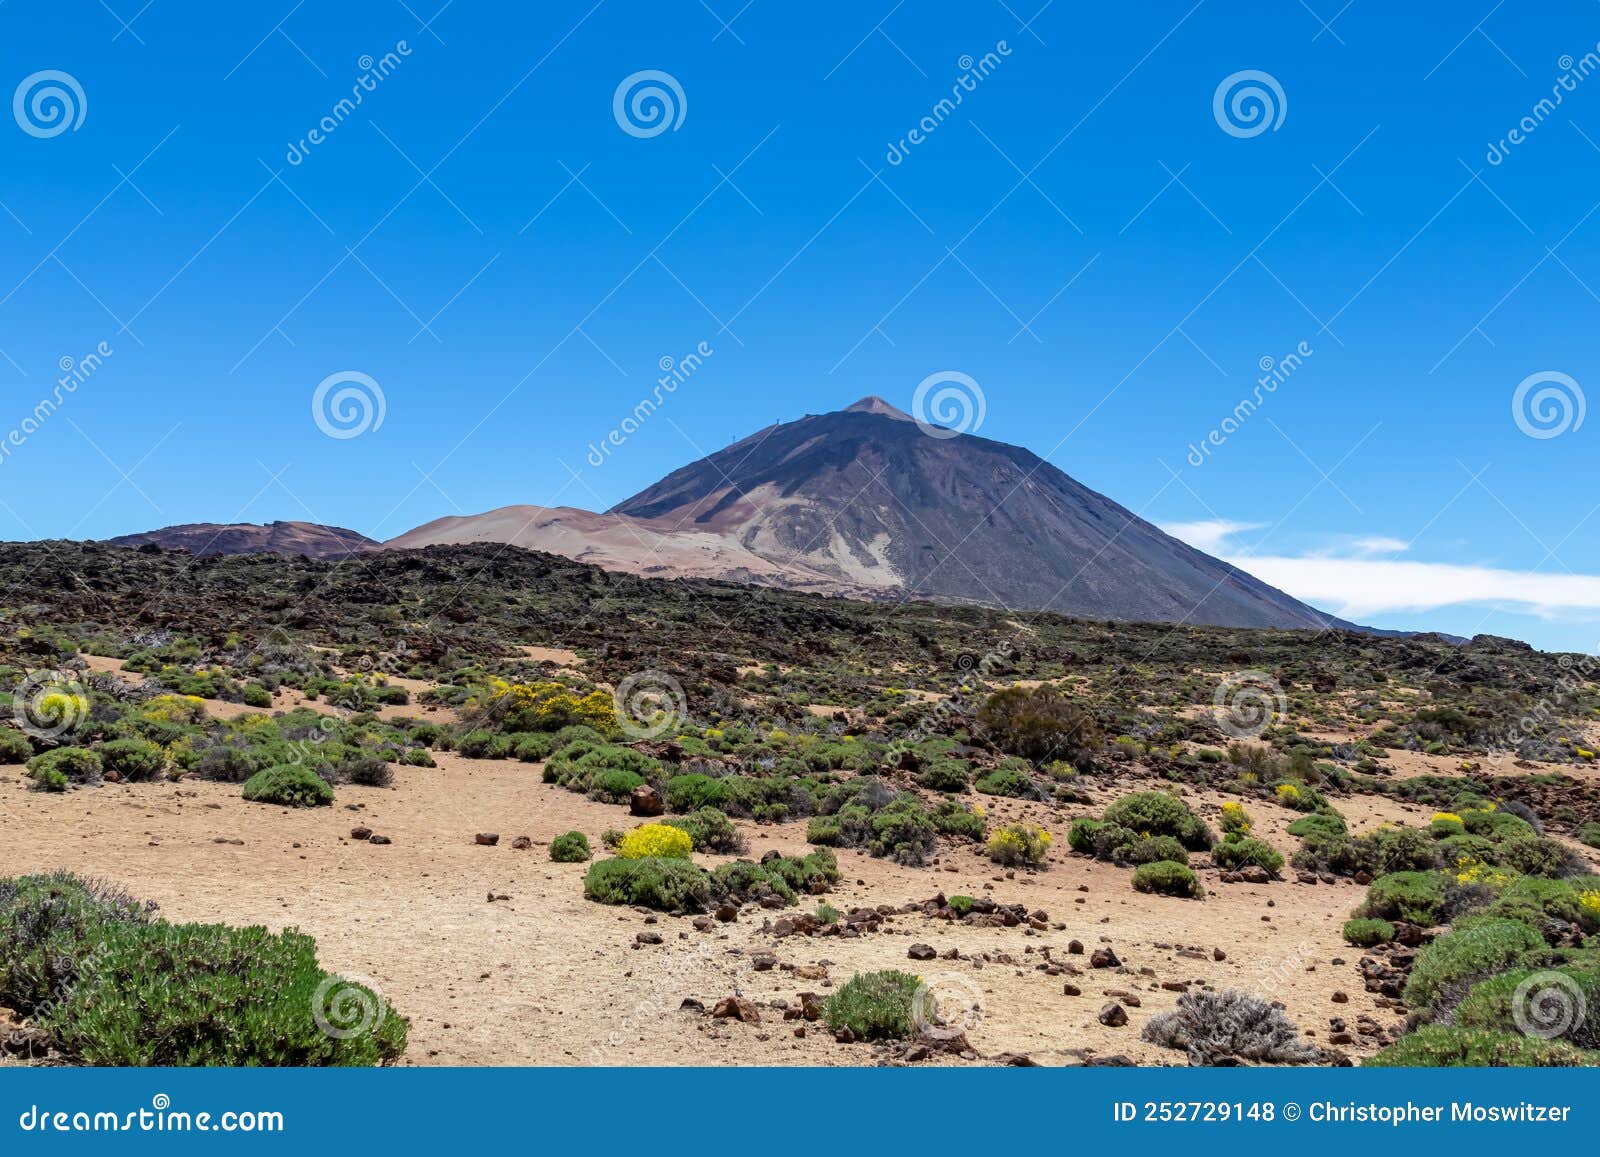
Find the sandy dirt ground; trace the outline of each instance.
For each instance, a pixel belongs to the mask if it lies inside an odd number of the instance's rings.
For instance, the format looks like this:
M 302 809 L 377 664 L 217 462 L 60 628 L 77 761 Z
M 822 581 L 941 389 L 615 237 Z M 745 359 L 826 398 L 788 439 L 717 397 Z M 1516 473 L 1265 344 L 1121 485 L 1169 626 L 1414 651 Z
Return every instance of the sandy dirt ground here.
M 799 1040 L 777 1010 L 765 1009 L 759 1026 L 679 1012 L 685 997 L 706 1003 L 737 993 L 763 1003 L 829 987 L 860 971 L 897 966 L 978 996 L 983 1018 L 967 1035 L 979 1054 L 1021 1052 L 1044 1064 L 1073 1062 L 1081 1049 L 1158 1064 L 1183 1063 L 1182 1056 L 1138 1041 L 1143 1021 L 1177 1001 L 1163 980 L 1241 987 L 1281 1000 L 1300 1027 L 1326 1039 L 1328 1017 L 1369 1014 L 1386 1026 L 1399 1020 L 1365 994 L 1339 927 L 1362 894 L 1355 885 L 1225 884 L 1203 869 L 1211 896 L 1204 902 L 1138 895 L 1125 870 L 1072 855 L 1058 842 L 1047 871 L 1008 876 L 971 849 L 950 852 L 934 868 L 912 869 L 845 851 L 841 886 L 826 899 L 837 908 L 922 901 L 937 893 L 982 895 L 1044 911 L 1062 930 L 975 928 L 902 914 L 861 939 L 774 937 L 763 926 L 778 914 L 748 907 L 736 923 L 698 932 L 689 919 L 600 906 L 582 898 L 583 866 L 549 863 L 545 843 L 565 830 L 583 830 L 594 845 L 605 828 L 631 826 L 625 808 L 596 803 L 542 782 L 533 765 L 440 755 L 438 769 L 398 768 L 392 789 L 345 787 L 331 808 L 296 810 L 244 802 L 235 786 L 208 783 L 112 785 L 54 795 L 31 792 L 18 773 L 0 774 L 0 875 L 64 868 L 117 880 L 174 919 L 297 926 L 316 937 L 325 966 L 372 982 L 412 1023 L 409 1064 L 865 1064 L 876 1059 L 867 1045 L 841 1045 L 815 1029 Z M 988 800 L 993 820 L 1028 817 L 1062 833 L 1070 816 L 1090 810 Z M 754 856 L 770 849 L 804 853 L 804 823 L 746 828 Z M 1109 988 L 1139 995 L 1125 1027 L 1108 1028 L 1096 1020 Z M 1094 970 L 1066 947 L 1111 945 L 1128 971 Z M 1264 835 L 1287 853 L 1296 843 L 1281 831 L 1294 814 L 1268 806 L 1260 818 Z M 1404 806 L 1372 802 L 1357 824 L 1416 817 Z M 1046 949 L 1085 972 L 1079 977 L 1048 976 L 1038 969 Z M 963 958 L 911 963 L 906 950 L 918 941 Z M 349 839 L 358 823 L 393 839 L 387 847 Z M 798 980 L 790 968 L 823 964 L 830 980 Z M 779 967 L 757 973 L 749 954 L 774 950 Z M 1223 798 L 1194 792 L 1190 802 L 1214 816 Z M 635 936 L 660 931 L 664 943 L 635 948 Z M 475 844 L 478 831 L 501 835 L 495 848 Z M 509 847 L 518 834 L 536 841 L 527 852 Z M 1137 786 L 1126 776 L 1105 800 Z M 1083 995 L 1063 994 L 1069 979 Z
M 1011 873 L 996 868 L 972 844 L 946 851 L 934 866 L 915 870 L 846 850 L 839 855 L 843 879 L 826 901 L 839 909 L 923 902 L 937 893 L 979 895 L 1047 912 L 1050 929 L 979 928 L 899 913 L 862 938 L 773 936 L 770 923 L 784 913 L 746 907 L 735 922 L 698 930 L 691 919 L 598 905 L 582 898 L 583 864 L 551 864 L 546 844 L 575 828 L 602 854 L 601 832 L 634 825 L 625 807 L 601 804 L 540 781 L 538 765 L 436 754 L 437 769 L 397 767 L 392 788 L 342 787 L 333 807 L 301 810 L 245 802 L 234 785 L 197 782 L 101 786 L 55 795 L 31 792 L 18 769 L 0 770 L 0 876 L 64 868 L 117 881 L 176 920 L 296 926 L 316 937 L 324 966 L 373 985 L 412 1025 L 407 1063 L 460 1065 L 873 1064 L 883 1056 L 867 1045 L 841 1045 L 814 1025 L 801 1038 L 771 1003 L 829 989 L 860 971 L 902 967 L 981 1010 L 966 1035 L 979 1057 L 1018 1052 L 1046 1065 L 1121 1054 L 1141 1064 L 1184 1064 L 1184 1056 L 1139 1041 L 1142 1024 L 1178 1000 L 1164 982 L 1242 988 L 1281 1002 L 1305 1034 L 1326 1042 L 1331 1017 L 1398 1027 L 1403 1017 L 1367 995 L 1340 929 L 1364 891 L 1349 881 L 1333 884 L 1223 883 L 1203 855 L 1194 860 L 1210 895 L 1202 902 L 1134 893 L 1129 871 L 1067 852 L 1066 825 L 1130 791 L 1171 785 L 1134 772 L 1083 780 L 1093 804 L 1065 807 L 975 796 L 994 822 L 1040 822 L 1058 837 L 1045 871 Z M 1386 823 L 1424 824 L 1433 809 L 1365 794 L 1337 801 L 1356 832 Z M 753 859 L 769 849 L 806 853 L 804 822 L 763 826 L 741 821 Z M 755 1026 L 679 1010 L 686 998 L 706 1005 L 736 993 L 759 1003 L 763 1022 Z M 1266 802 L 1250 805 L 1260 835 L 1288 856 L 1299 843 L 1284 830 L 1299 815 Z M 1125 1027 L 1098 1022 L 1109 989 L 1135 995 Z M 1184 796 L 1215 827 L 1225 795 L 1185 789 Z M 1122 969 L 1090 969 L 1087 954 L 1104 943 L 1121 958 Z M 907 958 L 913 943 L 930 944 L 942 958 L 917 964 Z M 350 839 L 359 824 L 391 838 L 387 846 Z M 1343 1049 L 1358 1059 L 1378 1046 L 1360 1035 Z M 208 702 L 208 710 L 226 717 L 263 710 Z M 757 972 L 751 954 L 775 952 L 777 967 Z M 1083 974 L 1045 975 L 1046 957 Z M 273 709 L 286 710 L 303 701 L 291 691 Z M 497 847 L 476 844 L 479 832 L 498 833 Z M 639 946 L 635 937 L 652 931 L 664 942 Z M 532 849 L 510 847 L 525 834 Z

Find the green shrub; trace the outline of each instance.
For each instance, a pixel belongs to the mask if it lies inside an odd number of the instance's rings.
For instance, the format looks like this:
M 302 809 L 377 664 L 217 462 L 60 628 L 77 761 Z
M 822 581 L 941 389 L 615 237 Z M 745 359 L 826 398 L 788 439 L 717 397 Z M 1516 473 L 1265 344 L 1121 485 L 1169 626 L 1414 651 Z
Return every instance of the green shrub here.
M 1517 920 L 1537 928 L 1550 918 L 1565 920 L 1591 932 L 1600 927 L 1600 914 L 1584 906 L 1577 887 L 1569 881 L 1526 876 L 1512 882 L 1482 913 L 1488 916 Z
M 1019 798 L 1028 798 L 1037 794 L 1037 790 L 1030 777 L 1016 769 L 996 768 L 977 778 L 972 784 L 974 790 L 980 793 L 995 796 Z
M 1120 826 L 1140 834 L 1167 835 L 1177 839 L 1190 851 L 1208 850 L 1215 839 L 1203 822 L 1178 798 L 1162 792 L 1142 792 L 1124 796 L 1105 809 L 1104 818 L 1106 823 Z
M 816 894 L 826 892 L 840 877 L 836 856 L 830 849 L 822 848 L 803 857 L 769 855 L 764 858 L 762 866 L 769 872 L 781 878 L 795 891 Z
M 971 912 L 975 903 L 974 898 L 966 895 L 956 895 L 947 898 L 947 905 L 955 914 L 957 918 L 963 918 Z
M 142 922 L 147 911 L 124 892 L 110 885 L 64 873 L 0 879 L 0 1005 L 30 1016 L 38 1006 L 62 996 L 76 980 L 80 966 L 94 952 L 108 924 Z
M 1334 812 L 1328 811 L 1306 815 L 1292 822 L 1286 829 L 1289 834 L 1298 838 L 1303 838 L 1314 835 L 1326 837 L 1336 837 L 1348 835 L 1348 828 L 1342 817 Z
M 770 897 L 778 897 L 786 906 L 798 902 L 795 891 L 782 876 L 750 860 L 739 860 L 717 867 L 711 874 L 711 886 L 714 894 L 735 904 L 761 901 Z
M 1346 942 L 1356 947 L 1366 948 L 1393 941 L 1397 931 L 1392 923 L 1385 920 L 1358 917 L 1348 920 L 1343 927 L 1343 936 Z
M 809 820 L 807 830 L 807 842 L 814 845 L 831 846 L 839 845 L 842 835 L 842 826 L 837 816 L 814 816 Z
M 1188 865 L 1188 852 L 1180 842 L 1172 836 L 1147 836 L 1115 850 L 1117 862 L 1136 866 L 1161 861 L 1170 861 Z
M 1094 834 L 1105 826 L 1103 821 L 1088 817 L 1080 817 L 1073 820 L 1069 826 L 1067 836 L 1068 845 L 1074 851 L 1087 854 L 1094 854 Z
M 1364 857 L 1353 840 L 1345 835 L 1330 835 L 1313 832 L 1303 837 L 1302 847 L 1293 853 L 1291 861 L 1295 867 L 1318 872 L 1329 872 L 1349 877 L 1362 870 Z
M 23 764 L 33 757 L 32 744 L 22 732 L 6 727 L 0 727 L 0 765 Z
M 1138 834 L 1118 824 L 1105 823 L 1100 825 L 1092 834 L 1092 849 L 1097 858 L 1119 862 L 1125 857 L 1127 850 L 1141 839 Z
M 916 1002 L 923 983 L 916 977 L 898 970 L 886 970 L 854 975 L 824 1002 L 822 1016 L 829 1029 L 836 1033 L 847 1028 L 858 1040 L 907 1039 L 914 1033 Z
M 908 866 L 921 866 L 934 848 L 937 831 L 917 800 L 910 796 L 902 796 L 871 814 L 868 846 L 874 855 L 888 857 Z
M 1212 847 L 1212 861 L 1220 868 L 1232 870 L 1251 865 L 1257 865 L 1274 874 L 1278 873 L 1285 861 L 1281 853 L 1264 841 L 1256 838 L 1247 837 L 1235 840 L 1223 840 Z
M 1600 849 L 1600 822 L 1588 821 L 1581 825 L 1575 833 L 1576 838 L 1588 847 Z M 0 754 L 0 762 L 5 762 L 2 754 Z
M 648 857 L 638 859 L 619 858 L 597 861 L 589 868 L 584 881 L 585 896 L 602 903 L 616 905 L 638 905 L 665 911 L 701 911 L 709 905 L 711 898 L 710 876 L 687 859 Z
M 47 790 L 64 790 L 68 784 L 92 784 L 100 782 L 102 771 L 101 759 L 97 753 L 89 749 L 74 747 L 59 747 L 32 757 L 27 764 L 27 776 L 34 781 L 35 787 Z
M 1567 969 L 1538 971 L 1523 969 L 1496 976 L 1476 984 L 1454 1012 L 1452 1023 L 1458 1026 L 1511 1033 L 1525 1030 L 1518 1022 L 1518 1011 L 1533 1034 L 1549 1039 L 1561 1039 L 1586 1050 L 1600 1049 L 1600 972 Z
M 1552 1041 L 1520 1034 L 1430 1025 L 1404 1037 L 1363 1062 L 1363 1067 L 1547 1067 L 1592 1066 L 1600 1063 L 1600 1053 L 1586 1052 L 1562 1041 Z
M 126 738 L 106 742 L 98 749 L 104 772 L 115 772 L 122 781 L 134 782 L 156 779 L 165 767 L 165 756 L 157 746 L 142 739 Z
M 272 693 L 264 686 L 258 683 L 249 683 L 242 690 L 242 700 L 245 705 L 258 708 L 270 708 L 273 702 Z
M 687 816 L 663 821 L 669 825 L 685 831 L 691 838 L 694 850 L 722 854 L 737 854 L 746 850 L 746 842 L 739 830 L 725 814 L 714 807 L 704 806 L 696 809 Z
M 1524 875 L 1559 878 L 1576 874 L 1583 870 L 1583 861 L 1575 852 L 1555 840 L 1531 835 L 1517 835 L 1501 840 L 1496 850 L 1494 864 Z
M 314 772 L 301 765 L 283 764 L 260 771 L 243 784 L 242 797 L 249 801 L 292 806 L 321 806 L 331 804 L 334 799 L 334 793 L 327 783 Z
M 633 791 L 646 783 L 645 778 L 632 770 L 621 768 L 608 768 L 598 772 L 592 777 L 589 792 L 591 798 L 609 802 L 621 802 L 627 800 Z
M 1487 838 L 1463 833 L 1444 837 L 1436 843 L 1437 862 L 1446 867 L 1453 867 L 1465 859 L 1493 864 L 1497 859 L 1497 849 L 1495 844 Z
M 1354 841 L 1362 867 L 1374 875 L 1396 872 L 1423 872 L 1434 868 L 1439 860 L 1436 842 L 1427 833 L 1419 829 L 1400 827 L 1383 827 L 1358 837 Z
M 940 834 L 982 842 L 985 836 L 987 825 L 984 817 L 974 812 L 953 798 L 947 798 L 941 802 L 931 815 L 931 821 Z
M 385 787 L 390 786 L 393 780 L 393 770 L 385 760 L 373 755 L 356 755 L 339 763 L 336 768 L 337 775 L 358 786 Z
M 1507 811 L 1469 809 L 1462 813 L 1461 818 L 1468 833 L 1485 837 L 1497 842 L 1507 839 L 1538 835 L 1537 831 L 1525 820 Z
M 1135 869 L 1132 882 L 1135 891 L 1200 899 L 1204 899 L 1204 890 L 1194 872 L 1185 865 L 1171 861 L 1160 861 L 1142 865 Z
M 977 723 L 980 731 L 1001 750 L 1033 761 L 1062 760 L 1080 768 L 1088 766 L 1103 740 L 1097 720 L 1091 712 L 1055 687 L 1045 686 L 1030 689 L 1011 686 L 993 693 L 979 710 Z
M 1444 992 L 1446 986 L 1511 969 L 1546 953 L 1548 948 L 1539 934 L 1521 922 L 1491 918 L 1476 921 L 1434 941 L 1419 952 L 1404 992 L 1405 1001 L 1416 1008 L 1430 1004 Z
M 961 760 L 940 759 L 929 763 L 919 774 L 918 781 L 921 786 L 932 791 L 947 793 L 965 792 L 968 788 L 971 774 L 969 765 Z
M 703 807 L 721 808 L 727 798 L 727 786 L 723 781 L 698 773 L 673 776 L 667 783 L 666 801 L 668 808 L 676 812 L 691 812 Z
M 1437 924 L 1442 917 L 1446 896 L 1446 877 L 1436 872 L 1417 872 L 1405 871 L 1380 877 L 1372 883 L 1356 915 L 1377 919 L 1396 920 L 1426 926 Z
M 586 862 L 591 858 L 591 850 L 585 833 L 573 830 L 561 835 L 552 840 L 549 846 L 549 858 L 555 862 L 567 863 Z
M 274 935 L 261 927 L 233 928 L 222 925 L 113 923 L 105 926 L 99 947 L 68 995 L 54 1006 L 43 1021 L 66 1054 L 94 1066 L 291 1066 L 370 1065 L 395 1061 L 406 1049 L 407 1024 L 370 990 L 329 975 L 316 965 L 314 940 L 293 930 Z M 317 1019 L 318 1013 L 335 1031 L 326 1031 Z
M 456 741 L 456 749 L 461 756 L 472 758 L 492 758 L 499 739 L 494 733 L 485 729 L 474 729 L 461 734 Z
M 551 733 L 537 732 L 520 732 L 508 737 L 512 744 L 512 753 L 517 760 L 524 762 L 538 762 L 546 759 L 554 752 L 555 740 Z
M 243 747 L 230 745 L 220 745 L 206 749 L 192 768 L 193 774 L 199 778 L 217 782 L 242 783 L 258 772 L 270 765 L 263 754 Z

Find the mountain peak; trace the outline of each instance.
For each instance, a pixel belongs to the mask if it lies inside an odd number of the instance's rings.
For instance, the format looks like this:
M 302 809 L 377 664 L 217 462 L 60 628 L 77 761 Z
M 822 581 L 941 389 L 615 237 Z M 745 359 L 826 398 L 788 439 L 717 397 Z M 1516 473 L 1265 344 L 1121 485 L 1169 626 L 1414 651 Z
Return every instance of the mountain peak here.
M 867 413 L 879 415 L 900 421 L 915 421 L 912 417 L 876 395 L 869 395 L 861 399 L 844 410 L 845 413 Z

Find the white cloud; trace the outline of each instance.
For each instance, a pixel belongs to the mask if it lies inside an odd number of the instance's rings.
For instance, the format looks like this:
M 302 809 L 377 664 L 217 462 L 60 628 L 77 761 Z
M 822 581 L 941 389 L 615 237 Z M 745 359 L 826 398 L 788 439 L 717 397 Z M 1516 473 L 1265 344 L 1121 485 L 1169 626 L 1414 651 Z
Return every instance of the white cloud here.
M 1257 524 L 1220 520 L 1165 525 L 1166 532 L 1294 596 L 1343 618 L 1356 619 L 1394 612 L 1420 612 L 1467 604 L 1502 604 L 1549 619 L 1584 612 L 1600 612 L 1600 576 L 1521 571 L 1493 567 L 1372 557 L 1407 550 L 1406 542 L 1382 536 L 1346 541 L 1340 553 L 1265 556 L 1240 554 L 1230 537 Z
M 1410 544 L 1403 540 L 1390 537 L 1375 536 L 1356 539 L 1351 545 L 1353 552 L 1364 556 L 1382 554 L 1405 553 L 1409 548 Z
M 1231 537 L 1244 531 L 1261 528 L 1266 524 L 1241 522 L 1222 519 L 1213 519 L 1188 522 L 1165 524 L 1159 528 L 1166 533 L 1206 553 L 1217 554 L 1226 548 Z
M 1223 556 L 1224 560 L 1296 597 L 1347 619 L 1399 611 L 1424 611 L 1462 604 L 1507 603 L 1549 619 L 1571 612 L 1600 610 L 1600 576 L 1522 572 L 1489 567 L 1370 558 Z

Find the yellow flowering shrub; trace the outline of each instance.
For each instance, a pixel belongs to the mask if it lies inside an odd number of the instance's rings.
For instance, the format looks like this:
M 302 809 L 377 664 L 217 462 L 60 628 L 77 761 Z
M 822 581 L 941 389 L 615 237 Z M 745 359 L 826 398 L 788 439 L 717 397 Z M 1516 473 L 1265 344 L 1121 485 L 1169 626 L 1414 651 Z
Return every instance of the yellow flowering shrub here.
M 1457 883 L 1461 885 L 1482 884 L 1497 890 L 1506 887 L 1515 879 L 1514 873 L 1487 865 L 1478 858 L 1464 855 L 1457 860 L 1455 878 Z
M 998 829 L 991 835 L 986 849 L 992 861 L 1003 865 L 1036 867 L 1042 864 L 1054 838 L 1040 826 L 1023 823 L 1014 823 Z
M 87 717 L 90 707 L 88 699 L 83 694 L 62 690 L 51 690 L 41 695 L 36 702 L 32 713 L 38 722 L 46 726 L 71 726 Z
M 1461 815 L 1451 812 L 1441 811 L 1435 813 L 1430 821 L 1429 828 L 1430 833 L 1436 837 L 1444 837 L 1465 833 L 1464 821 Z
M 1275 788 L 1275 793 L 1279 801 L 1286 804 L 1291 804 L 1298 801 L 1301 795 L 1299 788 L 1293 783 L 1280 783 Z
M 1254 824 L 1242 804 L 1230 801 L 1222 805 L 1221 825 L 1225 834 L 1232 836 L 1247 837 Z
M 1588 889 L 1580 892 L 1578 898 L 1580 906 L 1588 913 L 1597 919 L 1600 919 L 1600 889 Z
M 204 700 L 197 696 L 169 694 L 154 696 L 142 706 L 139 713 L 147 718 L 173 724 L 197 724 L 206 718 Z
M 586 725 L 605 733 L 615 732 L 617 726 L 614 701 L 610 695 L 598 690 L 581 695 L 566 685 L 554 682 L 542 682 L 530 684 L 513 683 L 498 677 L 490 677 L 484 691 L 468 699 L 467 706 L 471 709 L 500 716 L 506 731 L 551 731 L 572 724 Z
M 624 859 L 663 858 L 688 858 L 692 850 L 692 840 L 688 833 L 679 828 L 657 823 L 640 826 L 625 834 L 617 848 L 618 855 Z

